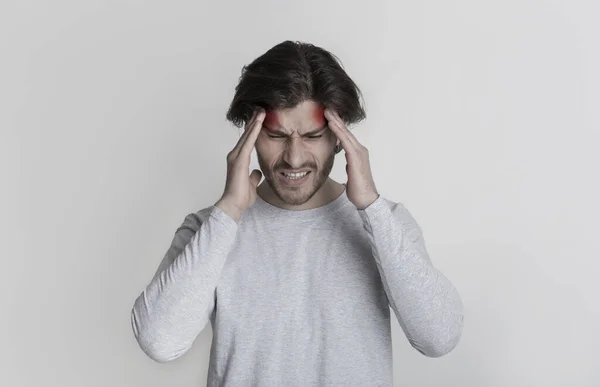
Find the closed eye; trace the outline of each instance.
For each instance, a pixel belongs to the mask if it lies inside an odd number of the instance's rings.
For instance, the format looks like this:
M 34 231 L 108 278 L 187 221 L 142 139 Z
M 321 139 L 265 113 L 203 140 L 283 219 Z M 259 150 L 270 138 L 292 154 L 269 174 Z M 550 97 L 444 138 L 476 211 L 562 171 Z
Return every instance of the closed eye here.
M 305 137 L 311 139 L 315 139 L 322 138 L 323 135 L 310 135 Z M 276 135 L 268 135 L 268 137 L 273 138 L 284 138 L 288 136 Z

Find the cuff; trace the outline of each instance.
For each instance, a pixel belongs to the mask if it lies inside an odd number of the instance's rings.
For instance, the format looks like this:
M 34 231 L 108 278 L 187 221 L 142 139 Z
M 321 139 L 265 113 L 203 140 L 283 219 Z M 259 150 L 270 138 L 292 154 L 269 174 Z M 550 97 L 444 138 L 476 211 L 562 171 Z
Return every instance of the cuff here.
M 390 211 L 389 207 L 382 195 L 380 194 L 378 198 L 366 208 L 357 210 L 359 215 L 363 221 L 363 223 L 367 229 L 367 230 L 371 231 L 371 220 L 376 219 L 380 217 Z

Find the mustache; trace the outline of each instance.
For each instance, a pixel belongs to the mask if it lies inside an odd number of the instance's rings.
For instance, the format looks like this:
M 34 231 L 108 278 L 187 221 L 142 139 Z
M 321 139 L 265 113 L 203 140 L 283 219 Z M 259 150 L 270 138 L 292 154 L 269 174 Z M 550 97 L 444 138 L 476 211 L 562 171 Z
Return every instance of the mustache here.
M 272 169 L 275 171 L 285 170 L 296 169 L 317 169 L 316 165 L 312 165 L 310 164 L 304 165 L 298 168 L 293 168 L 286 164 L 278 164 Z

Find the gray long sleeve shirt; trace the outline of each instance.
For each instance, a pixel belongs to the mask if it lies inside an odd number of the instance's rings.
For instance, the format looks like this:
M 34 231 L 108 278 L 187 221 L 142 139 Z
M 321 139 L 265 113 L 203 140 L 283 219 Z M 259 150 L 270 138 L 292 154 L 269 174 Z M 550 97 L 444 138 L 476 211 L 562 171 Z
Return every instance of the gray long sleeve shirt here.
M 459 294 L 449 280 L 433 266 L 427 252 L 421 228 L 403 205 L 380 197 L 364 210 L 359 210 L 348 200 L 345 190 L 337 199 L 322 207 L 300 211 L 285 210 L 271 205 L 259 197 L 237 223 L 214 205 L 187 216 L 175 234 L 172 244 L 151 281 L 135 301 L 131 315 L 133 332 L 141 348 L 149 357 L 158 362 L 174 360 L 185 353 L 210 320 L 213 330 L 207 386 L 389 386 L 393 385 L 390 305 L 411 346 L 426 356 L 439 357 L 451 351 L 459 342 L 463 325 L 463 307 Z

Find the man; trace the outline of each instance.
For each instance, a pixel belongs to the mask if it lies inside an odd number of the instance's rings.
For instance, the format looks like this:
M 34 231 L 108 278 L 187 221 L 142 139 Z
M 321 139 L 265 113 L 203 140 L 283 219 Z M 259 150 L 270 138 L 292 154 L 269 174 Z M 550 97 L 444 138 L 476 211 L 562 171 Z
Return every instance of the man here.
M 455 348 L 463 330 L 463 308 L 459 294 L 449 280 L 431 264 L 420 228 L 404 205 L 387 200 L 378 193 L 370 168 L 368 151 L 346 127 L 364 118 L 359 90 L 332 54 L 314 45 L 287 41 L 277 45 L 244 68 L 227 116 L 237 127 L 245 123 L 245 131 L 227 158 L 227 177 L 223 195 L 214 205 L 188 215 L 176 232 L 172 243 L 152 280 L 135 302 L 132 312 L 133 332 L 143 351 L 156 362 L 168 362 L 184 354 L 210 320 L 213 330 L 207 386 L 392 386 L 391 307 L 412 347 L 429 357 L 440 357 Z M 342 149 L 346 156 L 347 183 L 343 185 L 329 178 L 335 157 Z M 256 148 L 260 169 L 248 174 L 252 149 Z

